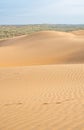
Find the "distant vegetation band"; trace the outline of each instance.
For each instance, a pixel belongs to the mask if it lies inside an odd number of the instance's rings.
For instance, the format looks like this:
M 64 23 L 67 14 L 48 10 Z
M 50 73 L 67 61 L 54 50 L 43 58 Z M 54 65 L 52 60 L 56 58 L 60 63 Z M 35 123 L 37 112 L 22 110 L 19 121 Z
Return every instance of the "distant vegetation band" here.
M 77 30 L 84 30 L 84 25 L 70 25 L 62 24 L 64 25 L 60 24 L 36 24 L 32 25 L 1 25 L 0 28 L 0 39 L 11 38 L 12 37 L 24 35 L 31 34 L 34 32 L 46 30 L 50 30 L 61 31 L 67 32 Z

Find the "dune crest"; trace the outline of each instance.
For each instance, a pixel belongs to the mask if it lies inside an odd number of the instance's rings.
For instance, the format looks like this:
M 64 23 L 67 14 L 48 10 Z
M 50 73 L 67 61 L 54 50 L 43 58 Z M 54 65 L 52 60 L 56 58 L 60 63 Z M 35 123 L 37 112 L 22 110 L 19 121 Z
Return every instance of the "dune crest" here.
M 30 35 L 13 39 L 2 41 L 0 41 L 0 66 L 22 66 L 39 65 L 58 64 L 78 63 L 84 63 L 84 38 L 77 38 L 79 37 L 71 33 L 62 32 L 50 31 L 41 31 L 43 32 L 32 33 L 34 34 Z
M 76 31 L 72 31 L 72 33 L 78 36 L 84 36 L 84 30 L 80 30 Z

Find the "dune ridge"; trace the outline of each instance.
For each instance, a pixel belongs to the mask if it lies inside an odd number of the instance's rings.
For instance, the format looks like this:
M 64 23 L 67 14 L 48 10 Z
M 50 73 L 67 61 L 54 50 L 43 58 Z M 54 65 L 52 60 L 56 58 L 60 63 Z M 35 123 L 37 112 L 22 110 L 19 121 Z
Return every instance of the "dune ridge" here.
M 78 35 L 74 35 L 73 33 L 60 32 L 52 31 L 41 31 L 43 32 L 32 33 L 34 34 L 30 35 L 13 39 L 8 40 L 4 41 L 0 41 L 0 66 L 23 66 L 40 65 L 55 64 L 59 64 L 80 63 L 84 63 L 84 38 L 78 37 Z
M 78 36 L 84 36 L 84 30 L 79 30 L 75 31 L 72 31 L 72 33 Z

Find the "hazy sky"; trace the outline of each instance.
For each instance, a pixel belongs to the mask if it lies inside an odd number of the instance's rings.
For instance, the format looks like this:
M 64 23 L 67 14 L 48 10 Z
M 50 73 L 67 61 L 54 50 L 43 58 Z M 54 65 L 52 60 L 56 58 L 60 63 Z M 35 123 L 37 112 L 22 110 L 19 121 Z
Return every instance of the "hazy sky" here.
M 0 0 L 0 24 L 26 24 L 47 23 L 64 24 L 64 23 L 71 24 L 84 24 L 84 0 Z

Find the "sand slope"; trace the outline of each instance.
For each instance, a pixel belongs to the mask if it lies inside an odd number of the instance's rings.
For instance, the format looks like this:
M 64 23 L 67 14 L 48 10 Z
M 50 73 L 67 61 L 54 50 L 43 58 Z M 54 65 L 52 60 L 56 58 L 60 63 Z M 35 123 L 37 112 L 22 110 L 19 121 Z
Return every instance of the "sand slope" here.
M 74 32 L 69 33 L 50 31 L 45 31 L 41 32 L 35 33 L 34 34 L 27 36 L 20 37 L 7 40 L 0 41 L 0 130 L 84 130 L 84 63 L 84 37 L 77 35 L 79 34 Z
M 75 31 L 72 31 L 72 33 L 78 36 L 84 36 L 84 30 L 79 30 Z
M 48 66 L 50 65 L 46 66 L 26 67 L 4 68 L 0 68 L 0 129 L 3 130 L 83 130 L 84 128 L 84 65 L 56 65 Z
M 57 32 L 53 31 L 45 31 L 41 32 L 38 32 L 31 35 L 17 38 L 4 41 L 0 41 L 0 66 L 20 66 L 37 65 L 55 64 L 59 63 L 63 64 L 68 63 L 84 63 L 84 38 L 82 37 L 78 37 L 78 35 L 74 35 L 73 33 Z

